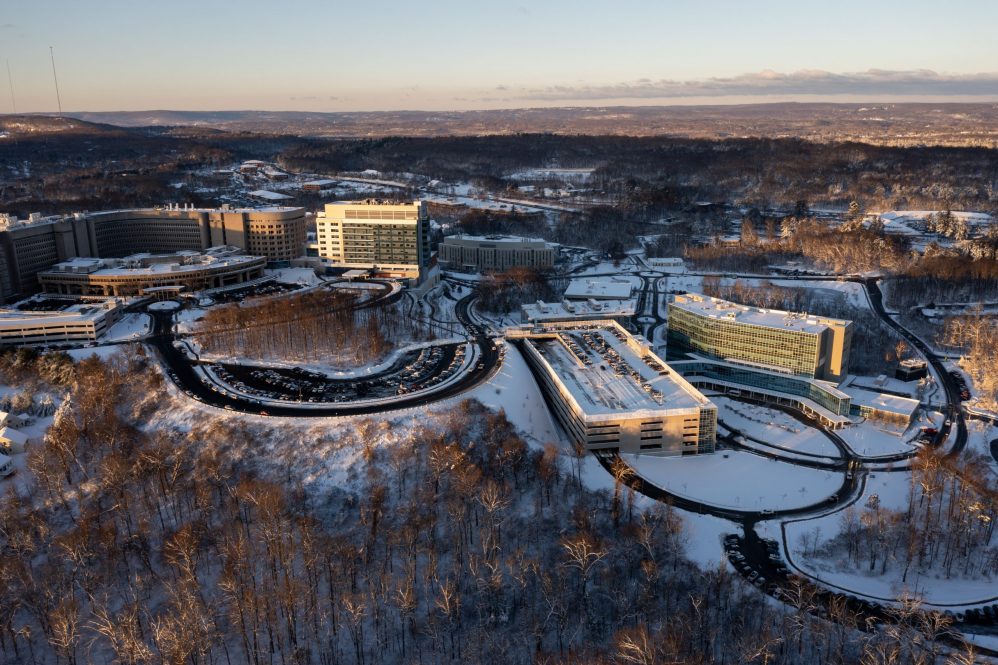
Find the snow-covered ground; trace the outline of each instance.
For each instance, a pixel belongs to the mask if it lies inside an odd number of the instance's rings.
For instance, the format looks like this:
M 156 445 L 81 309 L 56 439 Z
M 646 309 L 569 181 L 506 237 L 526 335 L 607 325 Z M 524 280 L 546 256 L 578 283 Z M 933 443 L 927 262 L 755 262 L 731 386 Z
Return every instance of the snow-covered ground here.
M 868 419 L 860 423 L 845 427 L 836 432 L 856 454 L 867 457 L 877 457 L 909 452 L 918 448 L 912 442 L 919 433 L 917 426 L 906 430 L 885 422 Z
M 967 419 L 966 421 L 968 432 L 967 451 L 974 451 L 984 456 L 988 462 L 993 473 L 998 474 L 998 463 L 991 454 L 990 443 L 992 441 L 998 440 L 998 425 L 993 424 L 973 419 Z
M 858 308 L 869 308 L 869 302 L 865 290 L 861 284 L 855 282 L 845 281 L 801 280 L 771 279 L 770 282 L 774 285 L 791 288 L 805 288 L 816 291 L 844 295 L 848 304 Z
M 275 270 L 268 270 L 267 273 L 275 277 L 277 282 L 288 284 L 296 284 L 306 286 L 315 286 L 321 284 L 322 280 L 316 275 L 314 270 L 310 268 L 283 268 Z
M 107 342 L 114 342 L 130 340 L 138 338 L 148 334 L 151 323 L 151 318 L 148 314 L 136 313 L 128 313 L 123 316 L 121 320 L 114 324 L 108 331 L 102 341 Z
M 118 353 L 129 353 L 130 345 L 108 345 L 106 346 L 97 346 L 66 350 L 68 355 L 77 361 L 87 359 L 95 355 L 104 361 Z
M 897 568 L 888 570 L 886 574 L 882 574 L 879 569 L 871 572 L 865 569 L 858 569 L 851 563 L 803 557 L 804 546 L 802 539 L 806 532 L 819 527 L 818 538 L 819 543 L 836 534 L 837 528 L 827 533 L 820 527 L 808 522 L 787 524 L 787 541 L 793 564 L 809 576 L 828 586 L 849 592 L 858 596 L 867 596 L 884 600 L 892 600 L 902 595 L 906 591 L 922 598 L 926 605 L 977 605 L 986 601 L 993 602 L 998 595 L 998 579 L 963 579 L 954 577 L 947 580 L 942 574 L 925 574 L 913 569 L 903 582 L 903 570 Z M 803 533 L 798 526 L 811 525 Z M 813 534 L 808 533 L 806 537 L 811 538 Z
M 754 511 L 798 508 L 818 503 L 840 490 L 844 475 L 835 472 L 802 467 L 742 451 L 726 451 L 713 454 L 687 457 L 659 457 L 647 455 L 622 454 L 622 458 L 640 476 L 658 487 L 683 497 L 720 507 Z
M 840 533 L 842 512 L 838 511 L 817 518 L 789 521 L 783 527 L 792 563 L 802 571 L 826 585 L 844 590 L 856 595 L 891 600 L 906 590 L 923 597 L 928 605 L 973 605 L 998 596 L 998 579 L 969 580 L 910 572 L 906 583 L 901 581 L 903 571 L 895 569 L 882 576 L 877 569 L 873 574 L 842 563 L 806 557 L 804 539 L 808 540 L 808 549 L 820 546 Z M 870 473 L 867 477 L 863 494 L 853 505 L 861 509 L 873 495 L 877 497 L 882 508 L 898 511 L 907 508 L 912 475 L 906 471 Z
M 677 509 L 678 513 L 682 516 L 687 529 L 686 552 L 688 558 L 696 562 L 703 568 L 709 569 L 726 560 L 724 555 L 723 540 L 724 535 L 741 532 L 740 527 L 731 522 L 714 516 L 691 513 Z
M 820 430 L 807 426 L 781 411 L 763 406 L 736 401 L 723 396 L 712 396 L 710 400 L 718 406 L 718 419 L 725 424 L 750 438 L 779 448 L 832 458 L 839 458 L 838 449 Z
M 527 442 L 537 447 L 542 447 L 547 443 L 559 443 L 561 435 L 525 360 L 515 347 L 507 346 L 502 367 L 491 379 L 468 394 L 492 409 L 505 411 L 507 418 L 522 434 Z M 599 468 L 600 472 L 610 477 L 603 469 Z

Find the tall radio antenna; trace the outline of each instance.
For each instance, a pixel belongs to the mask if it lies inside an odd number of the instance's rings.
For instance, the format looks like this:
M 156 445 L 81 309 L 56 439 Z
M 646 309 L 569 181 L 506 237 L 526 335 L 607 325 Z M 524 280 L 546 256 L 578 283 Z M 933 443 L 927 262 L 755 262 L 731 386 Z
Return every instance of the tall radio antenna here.
M 12 111 L 15 115 L 17 113 L 16 109 L 16 105 L 12 80 L 11 72 L 8 58 L 6 61 L 6 67 L 7 71 L 11 102 Z
M 53 76 L 57 98 L 58 111 L 60 116 L 62 115 L 61 102 L 55 64 L 53 47 L 50 45 L 50 55 L 52 66 Z

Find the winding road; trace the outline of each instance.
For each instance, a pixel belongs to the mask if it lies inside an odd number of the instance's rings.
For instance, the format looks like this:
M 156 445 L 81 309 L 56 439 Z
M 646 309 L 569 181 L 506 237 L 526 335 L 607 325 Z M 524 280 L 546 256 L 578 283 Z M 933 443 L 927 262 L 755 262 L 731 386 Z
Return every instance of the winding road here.
M 489 379 L 501 364 L 501 344 L 489 337 L 487 331 L 473 320 L 471 309 L 476 295 L 464 296 L 454 307 L 460 323 L 468 332 L 471 341 L 478 349 L 477 357 L 460 378 L 443 386 L 398 396 L 387 400 L 366 400 L 355 403 L 304 404 L 291 401 L 279 403 L 270 400 L 265 403 L 233 394 L 218 392 L 195 371 L 197 364 L 173 344 L 184 337 L 173 330 L 173 311 L 152 311 L 155 331 L 145 342 L 153 347 L 166 368 L 168 377 L 187 395 L 209 405 L 242 413 L 271 416 L 313 418 L 318 417 L 368 415 L 424 406 L 459 395 L 480 385 Z M 402 292 L 387 290 L 380 295 L 357 305 L 358 309 L 398 300 Z M 376 381 L 389 375 L 391 370 L 364 376 L 364 381 Z

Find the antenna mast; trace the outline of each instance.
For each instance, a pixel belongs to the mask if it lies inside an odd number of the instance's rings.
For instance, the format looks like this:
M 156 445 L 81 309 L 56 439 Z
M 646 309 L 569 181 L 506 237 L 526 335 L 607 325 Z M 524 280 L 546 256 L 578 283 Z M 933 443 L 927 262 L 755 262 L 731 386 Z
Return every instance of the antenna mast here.
M 6 61 L 6 65 L 8 76 L 10 95 L 11 101 L 12 111 L 15 115 L 17 113 L 16 109 L 16 105 L 13 86 L 11 72 L 8 58 Z
M 61 102 L 59 91 L 58 81 L 56 73 L 56 69 L 54 59 L 54 53 L 53 48 L 54 47 L 50 46 L 50 55 L 52 66 L 53 76 L 57 98 L 58 111 L 60 116 L 62 115 Z

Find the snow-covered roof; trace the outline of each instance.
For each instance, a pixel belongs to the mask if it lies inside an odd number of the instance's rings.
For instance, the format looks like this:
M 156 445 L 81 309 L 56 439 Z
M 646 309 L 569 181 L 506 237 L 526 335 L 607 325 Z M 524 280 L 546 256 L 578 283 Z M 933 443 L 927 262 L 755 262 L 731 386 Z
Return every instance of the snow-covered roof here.
M 477 235 L 459 234 L 445 237 L 442 242 L 446 244 L 466 244 L 483 245 L 487 246 L 490 244 L 519 244 L 530 245 L 541 248 L 548 245 L 543 239 L 522 237 L 520 236 L 494 234 L 481 236 Z
M 542 327 L 526 337 L 525 342 L 533 347 L 551 370 L 585 418 L 604 419 L 608 416 L 621 417 L 660 417 L 669 413 L 689 411 L 710 405 L 709 401 L 661 359 L 646 349 L 642 354 L 635 350 L 641 343 L 617 324 L 590 321 L 579 324 L 579 328 L 563 327 Z
M 919 400 L 888 394 L 871 391 L 855 385 L 846 384 L 839 386 L 839 389 L 851 397 L 853 405 L 869 408 L 878 411 L 895 414 L 910 419 L 920 404 Z
M 564 294 L 565 299 L 602 299 L 623 300 L 629 298 L 632 290 L 632 283 L 627 280 L 610 277 L 608 278 L 587 278 L 573 279 L 569 284 Z
M 39 311 L 4 309 L 0 310 L 0 329 L 17 329 L 42 323 L 46 325 L 61 324 L 74 325 L 86 322 L 96 322 L 118 307 L 118 302 L 111 300 L 98 304 L 75 304 L 58 311 Z
M 26 444 L 28 440 L 28 436 L 24 433 L 10 427 L 3 427 L 0 431 L 0 440 L 8 441 L 13 444 Z
M 635 302 L 632 298 L 626 300 L 600 300 L 566 301 L 555 303 L 546 303 L 542 301 L 521 306 L 524 320 L 530 322 L 554 321 L 576 319 L 608 318 L 629 317 L 635 314 Z
M 267 190 L 255 190 L 248 193 L 249 196 L 262 199 L 275 201 L 292 199 L 294 197 Z
M 692 294 L 675 295 L 670 304 L 679 309 L 709 318 L 771 328 L 788 329 L 817 335 L 830 327 L 843 327 L 851 324 L 850 321 L 813 316 L 803 313 L 797 313 L 780 310 L 751 307 L 704 295 Z
M 251 263 L 260 262 L 265 257 L 226 253 L 218 248 L 213 248 L 205 253 L 193 252 L 177 252 L 164 261 L 164 257 L 146 253 L 131 255 L 122 259 L 101 259 L 99 268 L 86 270 L 86 274 L 98 277 L 121 276 L 160 275 L 167 273 L 180 273 L 215 268 L 235 267 Z M 79 273 L 70 262 L 60 262 L 39 274 L 62 273 Z

